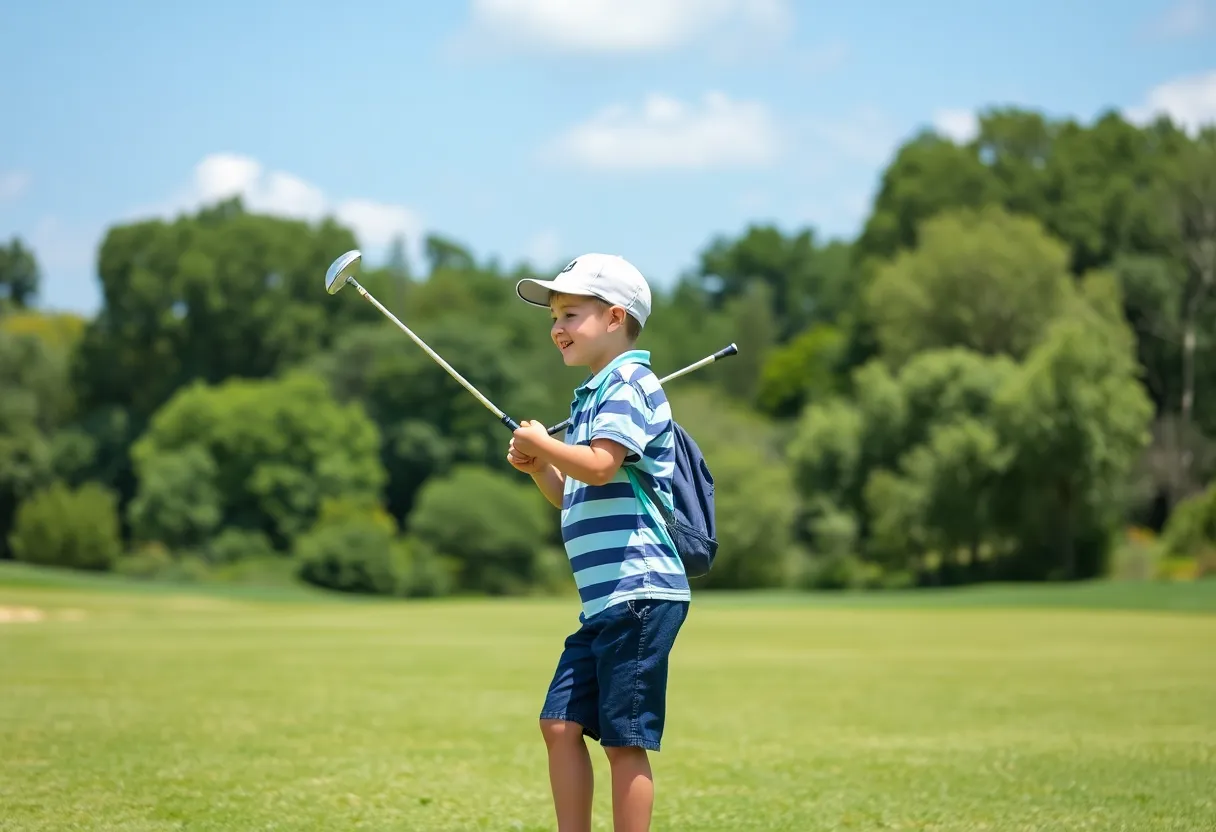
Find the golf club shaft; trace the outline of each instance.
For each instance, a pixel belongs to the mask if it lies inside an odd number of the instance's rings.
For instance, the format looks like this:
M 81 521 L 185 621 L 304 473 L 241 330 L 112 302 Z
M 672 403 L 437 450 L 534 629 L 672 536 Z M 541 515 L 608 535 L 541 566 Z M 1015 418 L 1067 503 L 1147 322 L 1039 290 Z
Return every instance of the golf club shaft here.
M 483 405 L 497 416 L 501 422 L 513 431 L 519 428 L 519 424 L 504 413 L 482 394 L 442 358 L 386 308 L 381 304 L 351 275 L 345 279 L 367 300 L 402 330 L 406 334 L 453 378 L 480 401 Z
M 736 344 L 732 343 L 726 347 L 660 379 L 660 385 L 673 380 L 731 355 L 737 354 L 738 350 Z M 550 435 L 554 435 L 566 429 L 572 421 L 568 418 L 562 422 L 546 430 Z

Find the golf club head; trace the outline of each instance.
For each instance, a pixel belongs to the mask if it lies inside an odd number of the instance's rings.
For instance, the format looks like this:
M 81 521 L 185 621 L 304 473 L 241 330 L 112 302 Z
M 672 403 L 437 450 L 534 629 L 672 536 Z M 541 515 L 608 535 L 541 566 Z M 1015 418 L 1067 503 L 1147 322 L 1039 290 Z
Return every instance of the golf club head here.
M 357 250 L 352 250 L 343 254 L 333 261 L 326 274 L 326 289 L 329 294 L 335 294 L 345 286 L 348 278 L 354 274 L 361 259 L 361 252 Z

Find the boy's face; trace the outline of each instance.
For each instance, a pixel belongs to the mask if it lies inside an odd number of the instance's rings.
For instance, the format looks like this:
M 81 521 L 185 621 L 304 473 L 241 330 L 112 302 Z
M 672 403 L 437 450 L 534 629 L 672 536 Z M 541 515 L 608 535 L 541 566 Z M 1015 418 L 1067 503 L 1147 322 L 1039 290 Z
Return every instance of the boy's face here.
M 549 301 L 553 322 L 551 329 L 552 339 L 561 352 L 565 365 L 596 367 L 604 362 L 604 357 L 618 348 L 617 340 L 624 336 L 624 310 L 590 297 L 554 294 Z

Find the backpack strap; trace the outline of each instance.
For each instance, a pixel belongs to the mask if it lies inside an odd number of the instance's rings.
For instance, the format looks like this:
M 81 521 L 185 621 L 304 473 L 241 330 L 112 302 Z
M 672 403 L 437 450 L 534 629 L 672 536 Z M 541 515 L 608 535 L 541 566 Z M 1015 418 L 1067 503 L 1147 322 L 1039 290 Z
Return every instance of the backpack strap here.
M 642 503 L 644 510 L 656 521 L 658 530 L 664 541 L 679 558 L 680 554 L 669 530 L 672 514 L 666 510 L 658 495 L 641 474 L 635 470 L 633 465 L 623 463 L 621 467 L 625 472 L 637 499 Z M 599 407 L 603 389 L 607 385 L 601 384 L 597 389 L 593 401 L 592 420 Z
M 671 535 L 669 526 L 672 516 L 665 508 L 655 491 L 631 465 L 623 465 L 626 474 L 630 481 L 636 495 L 652 518 L 657 521 L 658 530 L 665 542 L 679 559 L 680 551 Z

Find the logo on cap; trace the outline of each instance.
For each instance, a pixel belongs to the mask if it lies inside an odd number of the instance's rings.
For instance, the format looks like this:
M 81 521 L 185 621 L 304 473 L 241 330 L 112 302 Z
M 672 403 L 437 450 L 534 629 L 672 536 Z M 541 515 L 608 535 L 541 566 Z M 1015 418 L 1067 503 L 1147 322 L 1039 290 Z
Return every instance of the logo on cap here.
M 565 273 L 571 271 L 578 261 L 576 257 L 576 259 L 569 262 L 559 273 Z

